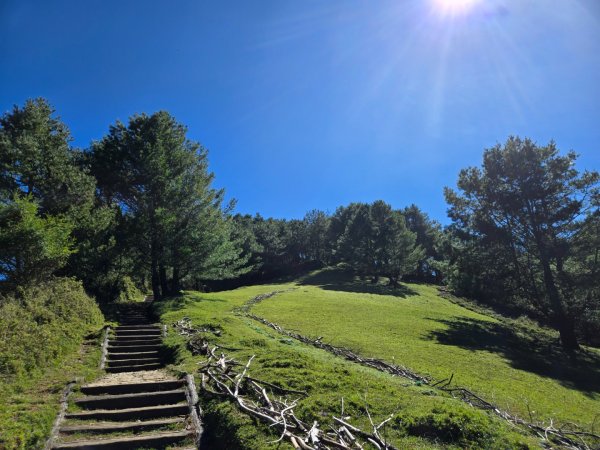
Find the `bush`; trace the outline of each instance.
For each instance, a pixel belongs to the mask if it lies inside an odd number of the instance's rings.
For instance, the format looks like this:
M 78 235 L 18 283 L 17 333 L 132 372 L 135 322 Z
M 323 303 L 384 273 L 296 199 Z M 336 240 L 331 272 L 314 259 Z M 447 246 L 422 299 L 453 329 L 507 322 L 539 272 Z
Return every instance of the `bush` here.
M 67 278 L 57 278 L 39 286 L 19 289 L 16 293 L 0 298 L 0 376 L 9 378 L 30 374 L 57 363 L 65 355 L 80 345 L 85 335 L 93 329 L 101 326 L 104 319 L 95 301 L 86 294 L 80 282 Z
M 119 290 L 120 292 L 117 301 L 118 303 L 137 302 L 144 300 L 144 294 L 137 287 L 130 277 L 125 276 L 119 280 Z

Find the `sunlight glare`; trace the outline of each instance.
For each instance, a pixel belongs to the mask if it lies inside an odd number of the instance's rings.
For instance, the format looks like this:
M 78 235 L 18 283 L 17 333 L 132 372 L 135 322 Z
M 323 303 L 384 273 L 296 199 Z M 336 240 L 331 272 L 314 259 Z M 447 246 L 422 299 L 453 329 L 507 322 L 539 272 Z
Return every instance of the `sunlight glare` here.
M 432 0 L 434 5 L 435 10 L 439 13 L 443 15 L 456 15 L 465 14 L 471 11 L 481 0 Z

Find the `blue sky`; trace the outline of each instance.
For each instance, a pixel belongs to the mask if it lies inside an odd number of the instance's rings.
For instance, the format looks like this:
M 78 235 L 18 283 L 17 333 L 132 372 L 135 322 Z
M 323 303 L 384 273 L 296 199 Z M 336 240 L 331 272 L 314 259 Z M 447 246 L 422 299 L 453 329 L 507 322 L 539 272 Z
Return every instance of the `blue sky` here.
M 239 1 L 48 1 L 0 0 L 0 112 L 31 97 L 46 96 L 71 129 L 77 146 L 87 147 L 92 140 L 100 139 L 117 119 L 124 121 L 133 113 L 166 109 L 189 128 L 189 136 L 207 146 L 217 185 L 238 200 L 238 212 L 290 218 L 301 217 L 311 208 L 333 211 L 336 206 L 355 201 L 385 200 L 399 208 L 414 202 L 433 217 L 446 223 L 442 187 L 454 185 L 460 168 L 480 164 L 483 149 L 505 140 L 510 134 L 530 137 L 542 144 L 553 138 L 561 149 L 580 152 L 579 168 L 600 169 L 600 2 L 596 0 L 551 0 Z

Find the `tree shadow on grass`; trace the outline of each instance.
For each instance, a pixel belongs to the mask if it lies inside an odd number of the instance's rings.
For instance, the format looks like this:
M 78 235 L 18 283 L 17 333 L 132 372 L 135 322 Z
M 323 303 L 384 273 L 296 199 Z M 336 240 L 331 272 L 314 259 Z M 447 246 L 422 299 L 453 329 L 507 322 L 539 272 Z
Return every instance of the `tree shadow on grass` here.
M 596 398 L 600 390 L 600 355 L 588 350 L 581 351 L 576 356 L 570 356 L 562 350 L 557 340 L 533 330 L 516 330 L 507 324 L 464 318 L 458 318 L 450 320 L 428 318 L 430 320 L 445 324 L 448 329 L 432 331 L 426 338 L 437 340 L 441 345 L 450 345 L 474 351 L 480 350 L 493 352 L 501 355 L 509 361 L 512 367 L 556 380 L 566 387 L 580 391 L 589 397 Z
M 166 298 L 152 303 L 152 312 L 159 317 L 164 313 L 183 309 L 193 304 L 202 303 L 226 302 L 226 300 L 218 298 L 214 298 L 200 297 L 192 295 L 183 295 Z
M 389 286 L 383 279 L 376 283 L 372 283 L 368 280 L 362 280 L 349 270 L 335 268 L 331 269 L 327 269 L 312 273 L 303 278 L 298 284 L 305 285 L 317 286 L 323 289 L 356 293 L 363 293 L 394 296 L 404 298 L 418 294 L 417 292 L 402 284 L 397 287 Z

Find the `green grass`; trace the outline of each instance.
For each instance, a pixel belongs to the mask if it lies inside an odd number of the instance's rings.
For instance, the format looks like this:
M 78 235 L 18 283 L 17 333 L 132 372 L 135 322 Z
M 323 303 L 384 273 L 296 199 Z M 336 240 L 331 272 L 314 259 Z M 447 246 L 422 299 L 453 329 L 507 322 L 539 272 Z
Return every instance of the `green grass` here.
M 195 325 L 208 325 L 221 330 L 221 336 L 206 335 L 212 342 L 234 349 L 225 351 L 242 363 L 255 354 L 249 375 L 292 389 L 307 391 L 308 396 L 300 400 L 296 413 L 306 421 L 317 420 L 324 428 L 331 423 L 331 415 L 340 413 L 341 398 L 345 398 L 345 414 L 352 416 L 351 423 L 367 429 L 366 406 L 377 421 L 395 413 L 395 418 L 385 430 L 387 437 L 401 448 L 419 449 L 430 448 L 535 448 L 540 444 L 536 439 L 519 433 L 497 418 L 472 408 L 426 386 L 419 386 L 406 380 L 375 371 L 332 356 L 326 352 L 284 337 L 275 332 L 236 312 L 245 302 L 257 295 L 295 286 L 291 283 L 282 285 L 267 285 L 247 287 L 225 292 L 206 294 L 188 292 L 184 296 L 159 303 L 156 309 L 162 321 L 169 325 L 185 316 L 191 318 Z M 292 448 L 286 444 L 269 443 L 278 438 L 277 434 L 238 411 L 233 404 L 225 400 L 204 398 L 202 402 L 205 414 L 205 427 L 208 439 L 215 448 L 246 449 Z M 165 343 L 173 350 L 173 371 L 195 373 L 202 356 L 193 356 L 186 350 L 184 337 L 175 334 L 171 329 Z M 268 299 L 254 309 L 276 308 L 279 302 L 289 298 L 300 302 L 323 290 L 317 288 L 303 287 L 298 290 Z M 324 319 L 342 323 L 347 317 L 339 312 L 333 316 L 319 313 L 322 329 L 329 327 Z M 403 334 L 399 332 L 394 339 L 401 340 Z M 365 330 L 377 335 L 378 329 Z M 330 292 L 341 297 L 348 294 Z M 348 337 L 354 337 L 351 331 Z
M 55 279 L 45 284 L 21 290 L 20 295 L 0 298 L 0 449 L 31 449 L 42 448 L 48 437 L 59 408 L 60 397 L 67 383 L 77 377 L 92 378 L 99 372 L 100 344 L 103 317 L 94 300 L 86 295 L 80 283 L 70 279 Z
M 559 349 L 557 334 L 522 321 L 499 320 L 467 309 L 440 297 L 435 287 L 410 284 L 396 291 L 381 285 L 362 283 L 338 271 L 329 270 L 308 276 L 295 291 L 284 293 L 262 302 L 251 309 L 254 313 L 286 328 L 310 336 L 323 336 L 323 342 L 348 347 L 362 355 L 392 361 L 440 380 L 454 374 L 454 383 L 472 390 L 501 407 L 528 419 L 532 415 L 535 420 L 548 420 L 552 418 L 559 423 L 576 422 L 589 429 L 595 420 L 597 429 L 600 421 L 600 352 L 595 349 L 587 349 L 573 361 Z
M 83 346 L 67 355 L 54 365 L 29 377 L 21 377 L 10 382 L 0 382 L 0 449 L 32 449 L 43 448 L 44 444 L 48 437 L 60 406 L 60 399 L 67 383 L 77 378 L 89 381 L 95 378 L 99 375 L 98 363 L 100 359 L 100 349 L 101 331 L 89 336 Z

